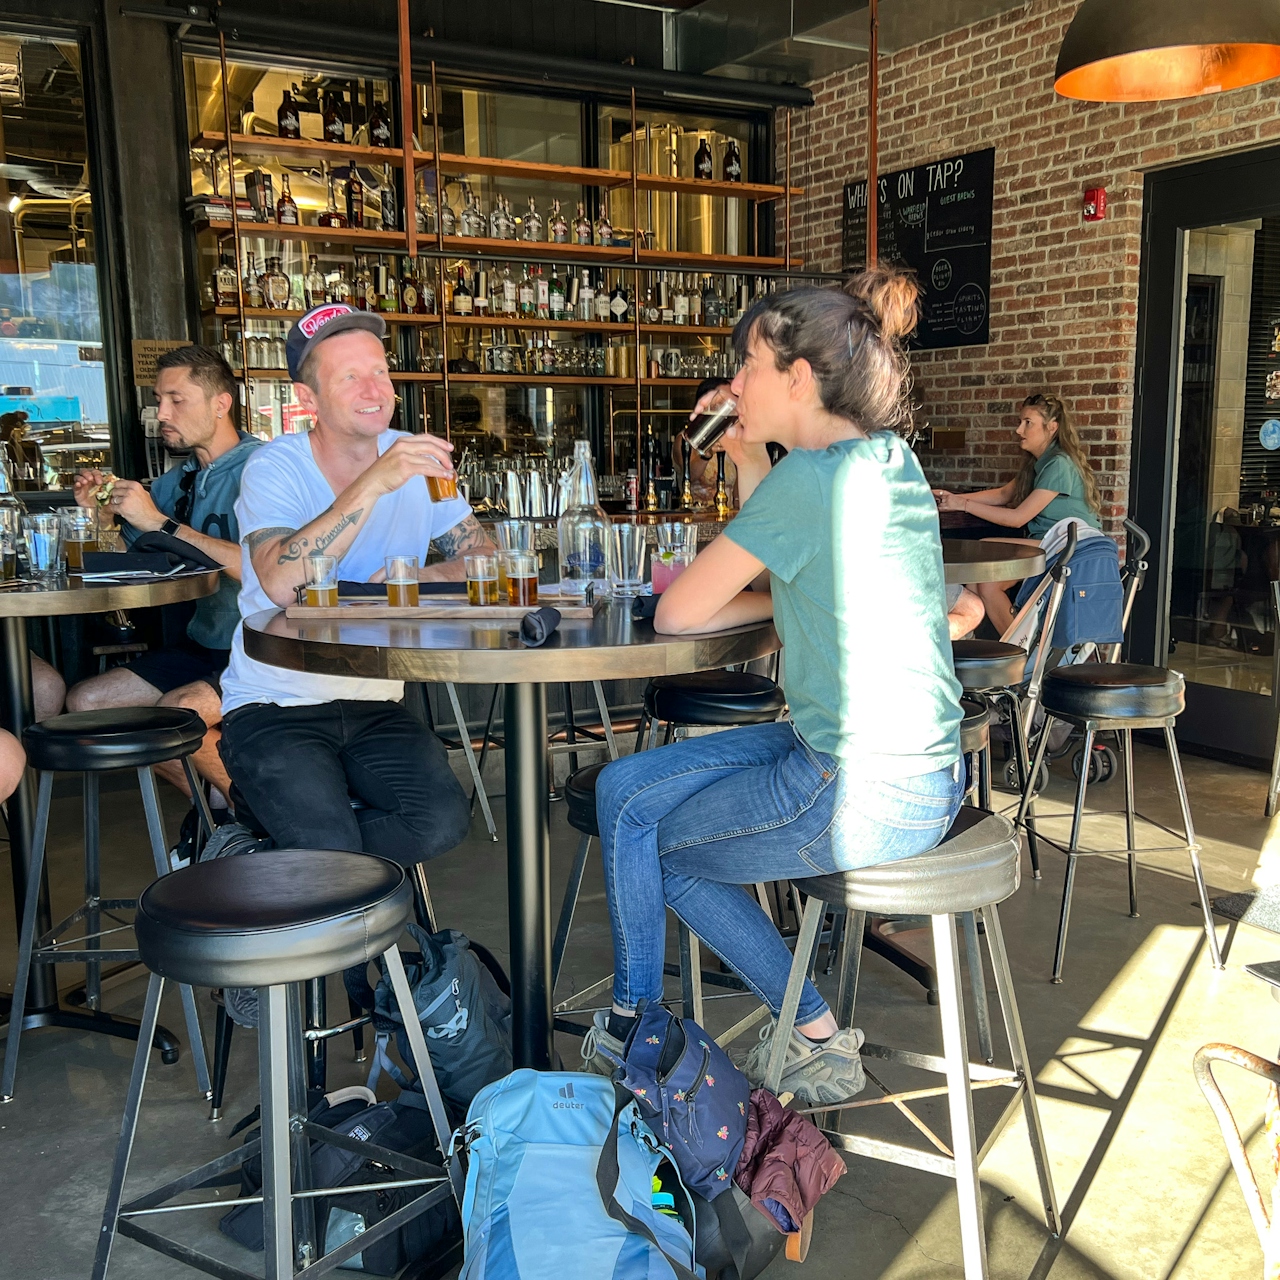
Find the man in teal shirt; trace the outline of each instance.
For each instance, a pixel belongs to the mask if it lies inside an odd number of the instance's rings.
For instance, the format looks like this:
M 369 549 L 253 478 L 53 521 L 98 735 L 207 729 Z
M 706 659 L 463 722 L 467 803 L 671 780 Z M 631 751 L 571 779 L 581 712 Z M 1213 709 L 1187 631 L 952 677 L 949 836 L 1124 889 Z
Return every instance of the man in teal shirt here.
M 167 448 L 191 451 L 183 463 L 154 480 L 149 489 L 135 481 L 107 478 L 95 470 L 79 474 L 75 482 L 76 502 L 95 507 L 103 485 L 112 485 L 107 509 L 121 521 L 125 542 L 131 545 L 142 533 L 158 531 L 183 540 L 222 566 L 218 592 L 198 601 L 183 644 L 142 653 L 132 662 L 75 685 L 66 696 L 69 711 L 132 706 L 178 706 L 197 711 L 209 730 L 192 760 L 197 771 L 215 786 L 214 807 L 225 808 L 230 782 L 217 750 L 221 712 L 220 676 L 227 663 L 232 636 L 238 623 L 241 555 L 235 509 L 244 464 L 262 442 L 236 428 L 232 410 L 235 400 L 235 379 L 222 355 L 208 347 L 189 346 L 165 354 L 158 362 L 155 390 L 162 437 Z M 181 762 L 157 765 L 157 772 L 189 794 Z

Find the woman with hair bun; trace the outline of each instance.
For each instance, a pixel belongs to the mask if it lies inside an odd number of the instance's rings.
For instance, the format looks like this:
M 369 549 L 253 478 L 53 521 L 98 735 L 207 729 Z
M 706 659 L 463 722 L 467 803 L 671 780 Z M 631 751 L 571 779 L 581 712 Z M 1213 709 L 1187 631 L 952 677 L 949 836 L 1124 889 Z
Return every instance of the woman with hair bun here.
M 610 763 L 598 778 L 596 798 L 615 954 L 613 1011 L 597 1015 L 582 1052 L 590 1063 L 600 1045 L 619 1053 L 639 1003 L 662 998 L 667 905 L 778 1014 L 792 955 L 745 884 L 847 870 L 924 853 L 942 841 L 961 803 L 959 686 L 953 674 L 936 506 L 917 460 L 899 433 L 909 427 L 908 366 L 901 342 L 915 325 L 917 286 L 900 274 L 875 269 L 855 277 L 846 289 L 801 288 L 761 299 L 740 319 L 733 336 L 741 366 L 729 389 L 737 404 L 737 422 L 722 439 L 738 473 L 742 511 L 661 597 L 653 625 L 665 633 L 705 633 L 773 618 L 785 647 L 789 720 L 690 739 Z M 841 1028 L 812 983 L 805 983 L 782 1083 L 809 1105 L 840 1102 L 863 1088 L 859 1033 Z M 751 1052 L 746 1070 L 757 1084 L 763 1077 L 776 1020 Z M 766 442 L 784 445 L 789 454 L 770 470 Z M 718 403 L 722 389 L 703 398 L 694 413 Z
M 999 488 L 964 494 L 938 489 L 933 491 L 940 511 L 963 511 L 988 522 L 1026 534 L 1020 537 L 987 539 L 1037 545 L 1056 522 L 1072 517 L 1100 531 L 1101 500 L 1094 472 L 1063 402 L 1054 395 L 1037 393 L 1024 399 L 1016 433 L 1025 456 L 1020 472 Z M 975 587 L 998 634 L 1004 634 L 1015 616 L 1007 593 L 1015 581 L 982 583 Z

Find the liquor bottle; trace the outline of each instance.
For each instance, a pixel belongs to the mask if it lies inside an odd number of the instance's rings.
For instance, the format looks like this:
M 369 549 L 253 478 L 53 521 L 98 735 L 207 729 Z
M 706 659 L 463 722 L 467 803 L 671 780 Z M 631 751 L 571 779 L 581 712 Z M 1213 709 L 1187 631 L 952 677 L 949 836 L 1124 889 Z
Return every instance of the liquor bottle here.
M 554 320 L 561 320 L 565 319 L 566 303 L 566 286 L 559 276 L 555 267 L 553 265 L 551 277 L 548 283 L 548 316 Z
M 703 321 L 703 308 L 702 285 L 695 276 L 691 276 L 688 294 L 688 323 L 692 326 L 700 326 Z
M 392 309 L 404 314 L 416 314 L 420 299 L 412 258 L 404 257 L 402 263 L 399 278 L 399 297 L 397 307 Z
M 656 481 L 658 477 L 658 445 L 653 433 L 652 421 L 646 426 L 646 433 L 642 443 L 641 493 L 643 506 L 646 511 L 656 511 L 658 507 Z
M 291 291 L 289 277 L 281 270 L 281 260 L 277 255 L 266 258 L 266 269 L 261 280 L 261 287 L 266 306 L 271 309 L 282 310 L 288 309 Z
M 658 285 L 658 299 L 659 323 L 666 325 L 674 324 L 674 311 L 666 271 L 660 273 Z
M 326 301 L 326 288 L 323 274 L 319 271 L 317 255 L 309 255 L 308 268 L 303 281 L 304 301 L 307 310 L 322 304 Z
M 707 138 L 703 137 L 700 141 L 694 160 L 694 178 L 703 181 L 709 181 L 713 179 L 714 173 L 714 164 L 712 152 Z
M 247 254 L 246 266 L 243 277 L 243 293 L 245 306 L 250 308 L 261 309 L 265 304 L 253 254 L 250 250 Z
M 498 238 L 506 240 L 514 240 L 516 236 L 516 220 L 512 212 L 510 200 L 503 195 L 500 200 Z
M 426 259 L 420 257 L 416 276 L 419 292 L 419 303 L 417 313 L 423 315 L 437 315 L 437 301 L 434 283 L 434 264 L 428 264 Z
M 602 208 L 601 212 L 595 223 L 595 231 L 596 243 L 602 245 L 611 245 L 613 241 L 613 229 L 606 211 Z
M 378 309 L 385 313 L 395 313 L 400 307 L 400 285 L 394 273 L 394 259 L 390 265 L 383 267 L 380 279 L 380 285 L 378 303 Z
M 576 315 L 579 320 L 590 321 L 594 318 L 595 292 L 590 276 L 590 271 L 586 268 L 582 268 L 578 291 Z
M 473 314 L 473 295 L 466 278 L 468 273 L 465 264 L 459 264 L 457 271 L 457 278 L 453 288 L 452 309 L 455 314 L 462 316 L 469 316 Z
M 534 269 L 533 281 L 535 296 L 535 318 L 550 318 L 549 282 L 542 272 L 542 268 L 539 266 Z
M 326 102 L 323 123 L 323 137 L 326 142 L 342 145 L 346 140 L 345 122 L 343 116 L 340 96 L 336 93 L 331 92 L 326 95 Z
M 558 546 L 561 571 L 560 593 L 572 596 L 583 596 L 589 584 L 599 591 L 605 590 L 605 550 L 608 536 L 609 522 L 598 501 L 589 441 L 577 440 L 574 445 L 574 461 L 567 488 L 565 508 L 558 522 Z
M 326 160 L 323 164 L 323 172 L 327 189 L 327 207 L 317 218 L 318 225 L 322 227 L 335 228 L 342 228 L 347 226 L 346 216 L 337 209 L 335 186 L 335 180 L 329 164 Z
M 542 240 L 543 219 L 537 211 L 535 198 L 530 196 L 528 200 L 528 209 L 523 218 L 522 237 L 524 241 L 538 241 Z
M 359 255 L 356 259 L 353 275 L 351 303 L 359 310 L 371 309 L 368 305 L 369 294 L 374 288 L 372 273 L 369 267 L 366 255 Z
M 615 281 L 614 286 L 610 293 L 609 308 L 612 320 L 617 323 L 624 323 L 627 317 L 629 304 L 627 295 L 620 272 Z
M 738 183 L 742 182 L 742 171 L 741 158 L 737 139 L 730 138 L 727 142 L 723 158 L 722 176 L 725 182 Z
M 623 288 L 623 293 L 626 303 L 626 323 L 634 325 L 637 319 L 637 307 L 636 290 L 627 290 L 624 281 Z
M 494 200 L 492 208 L 488 217 L 488 236 L 493 239 L 501 239 L 502 216 L 503 210 L 502 204 L 503 200 L 502 195 L 497 195 Z
M 484 229 L 484 219 L 475 201 L 475 197 L 469 186 L 464 185 L 464 206 L 459 219 L 458 232 L 463 237 L 474 237 L 483 235 Z
M 218 267 L 214 271 L 212 283 L 215 305 L 221 307 L 233 307 L 237 305 L 237 281 L 234 260 L 223 254 Z
M 548 241 L 555 243 L 568 243 L 569 237 L 569 226 L 561 210 L 561 205 L 559 199 L 553 199 L 551 215 L 548 224 Z
M 427 191 L 424 174 L 420 172 L 415 181 L 415 218 L 417 233 L 422 234 L 435 234 L 437 229 L 436 218 L 436 204 L 434 195 Z
M 353 295 L 352 286 L 346 275 L 346 270 L 344 266 L 339 266 L 337 276 L 328 290 L 329 300 L 335 303 L 351 304 Z
M 473 284 L 473 313 L 478 317 L 488 316 L 491 312 L 491 300 L 489 292 L 489 271 L 480 268 L 475 274 Z
M 591 245 L 593 232 L 591 222 L 586 216 L 584 203 L 579 202 L 577 206 L 577 216 L 574 223 L 574 243 L 581 245 Z
M 362 230 L 365 226 L 365 212 L 364 185 L 359 176 L 357 164 L 353 161 L 349 163 L 346 190 L 347 218 L 349 227 Z
M 640 318 L 642 323 L 656 325 L 660 319 L 660 311 L 655 297 L 652 276 L 648 275 L 646 279 L 645 295 L 640 305 Z
M 239 134 L 247 136 L 254 132 L 253 122 L 256 117 L 253 94 L 250 94 L 241 108 L 238 117 L 237 130 Z
M 371 146 L 377 147 L 388 148 L 393 145 L 393 138 L 391 121 L 387 111 L 386 104 L 380 100 L 376 100 L 369 118 L 368 126 L 369 142 Z
M 381 221 L 381 230 L 386 231 L 395 231 L 397 227 L 397 207 L 398 201 L 389 164 L 384 166 L 383 178 L 379 186 L 379 205 Z
M 510 263 L 504 265 L 497 296 L 500 300 L 501 314 L 509 316 L 517 315 L 518 305 L 518 282 L 513 278 Z
M 300 224 L 300 220 L 298 208 L 291 194 L 289 173 L 285 172 L 281 174 L 281 194 L 276 205 L 276 220 L 281 225 L 290 225 L 295 226 Z
M 524 317 L 534 317 L 536 309 L 536 291 L 530 271 L 525 267 L 518 286 L 518 300 L 519 316 Z
M 750 286 L 744 277 L 739 283 L 738 290 L 737 318 L 741 318 L 741 315 L 750 307 L 752 299 Z
M 683 273 L 677 273 L 672 299 L 673 323 L 679 326 L 686 326 L 689 322 L 689 299 L 685 287 Z
M 279 138 L 301 139 L 300 120 L 298 107 L 289 89 L 283 91 L 282 100 L 277 113 L 277 126 Z M 298 92 L 295 84 L 292 88 L 293 93 Z
M 439 203 L 439 214 L 441 230 L 445 236 L 454 236 L 457 232 L 457 218 L 451 205 L 446 199 Z
M 590 319 L 599 322 L 607 322 L 611 319 L 610 300 L 610 292 L 602 273 L 601 279 L 594 298 L 594 311 Z

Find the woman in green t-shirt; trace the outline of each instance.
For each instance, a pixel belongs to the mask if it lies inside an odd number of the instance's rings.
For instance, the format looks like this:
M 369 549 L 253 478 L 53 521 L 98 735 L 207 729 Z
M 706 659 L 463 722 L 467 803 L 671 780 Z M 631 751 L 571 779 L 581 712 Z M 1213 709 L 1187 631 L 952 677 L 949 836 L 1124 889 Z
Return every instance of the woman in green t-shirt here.
M 1024 532 L 1026 536 L 988 540 L 1037 544 L 1057 522 L 1072 517 L 1100 530 L 1101 501 L 1094 472 L 1062 401 L 1055 396 L 1035 393 L 1024 400 L 1016 433 L 1026 456 L 1018 474 L 999 488 L 961 494 L 942 489 L 933 490 L 940 511 L 962 511 L 993 524 Z M 981 596 L 991 622 L 999 634 L 1005 633 L 1015 616 L 1007 592 L 1015 581 L 978 584 L 974 589 Z
M 937 511 L 919 464 L 899 432 L 909 424 L 908 367 L 901 340 L 915 327 L 917 287 L 900 274 L 870 270 L 839 289 L 799 288 L 762 299 L 741 319 L 733 335 L 741 366 L 730 388 L 738 418 L 724 438 L 744 503 L 738 515 L 661 596 L 653 626 L 666 633 L 707 633 L 772 618 L 784 645 L 788 721 L 742 727 L 627 756 L 604 767 L 596 786 L 596 805 L 615 953 L 613 1007 L 588 1033 L 583 1057 L 596 1065 L 621 1050 L 640 1002 L 662 999 L 667 906 L 777 1014 L 786 987 L 792 954 L 745 885 L 847 870 L 924 853 L 944 839 L 962 800 L 959 687 L 953 672 Z M 804 985 L 781 1085 L 810 1105 L 841 1102 L 863 1087 L 859 1032 L 841 1027 L 811 982 Z M 746 1063 L 747 1076 L 760 1083 L 773 1031 L 772 1023 Z M 769 441 L 790 451 L 776 466 L 769 465 Z

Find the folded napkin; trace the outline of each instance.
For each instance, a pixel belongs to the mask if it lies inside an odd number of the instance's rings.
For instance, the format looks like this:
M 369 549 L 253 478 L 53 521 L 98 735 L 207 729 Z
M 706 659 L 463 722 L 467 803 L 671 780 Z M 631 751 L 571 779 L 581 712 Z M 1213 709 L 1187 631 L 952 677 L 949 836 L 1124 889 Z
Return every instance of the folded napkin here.
M 180 565 L 187 569 L 219 570 L 222 566 L 217 561 L 183 539 L 157 531 L 150 531 L 137 536 L 130 549 L 130 553 L 161 554 L 170 557 L 169 569 Z
M 520 626 L 520 637 L 523 644 L 530 647 L 535 647 L 541 645 L 554 634 L 560 623 L 562 615 L 559 610 L 551 607 L 543 607 L 526 615 L 522 620 Z
M 182 561 L 163 552 L 150 553 L 130 552 L 86 552 L 83 556 L 83 569 L 86 574 L 102 575 L 137 574 L 143 573 L 165 576 L 183 565 Z
M 653 620 L 662 595 L 642 595 L 632 598 L 631 613 L 633 620 Z
M 339 598 L 387 596 L 387 589 L 385 583 L 338 580 Z M 419 595 L 466 595 L 466 582 L 439 581 L 419 583 Z

